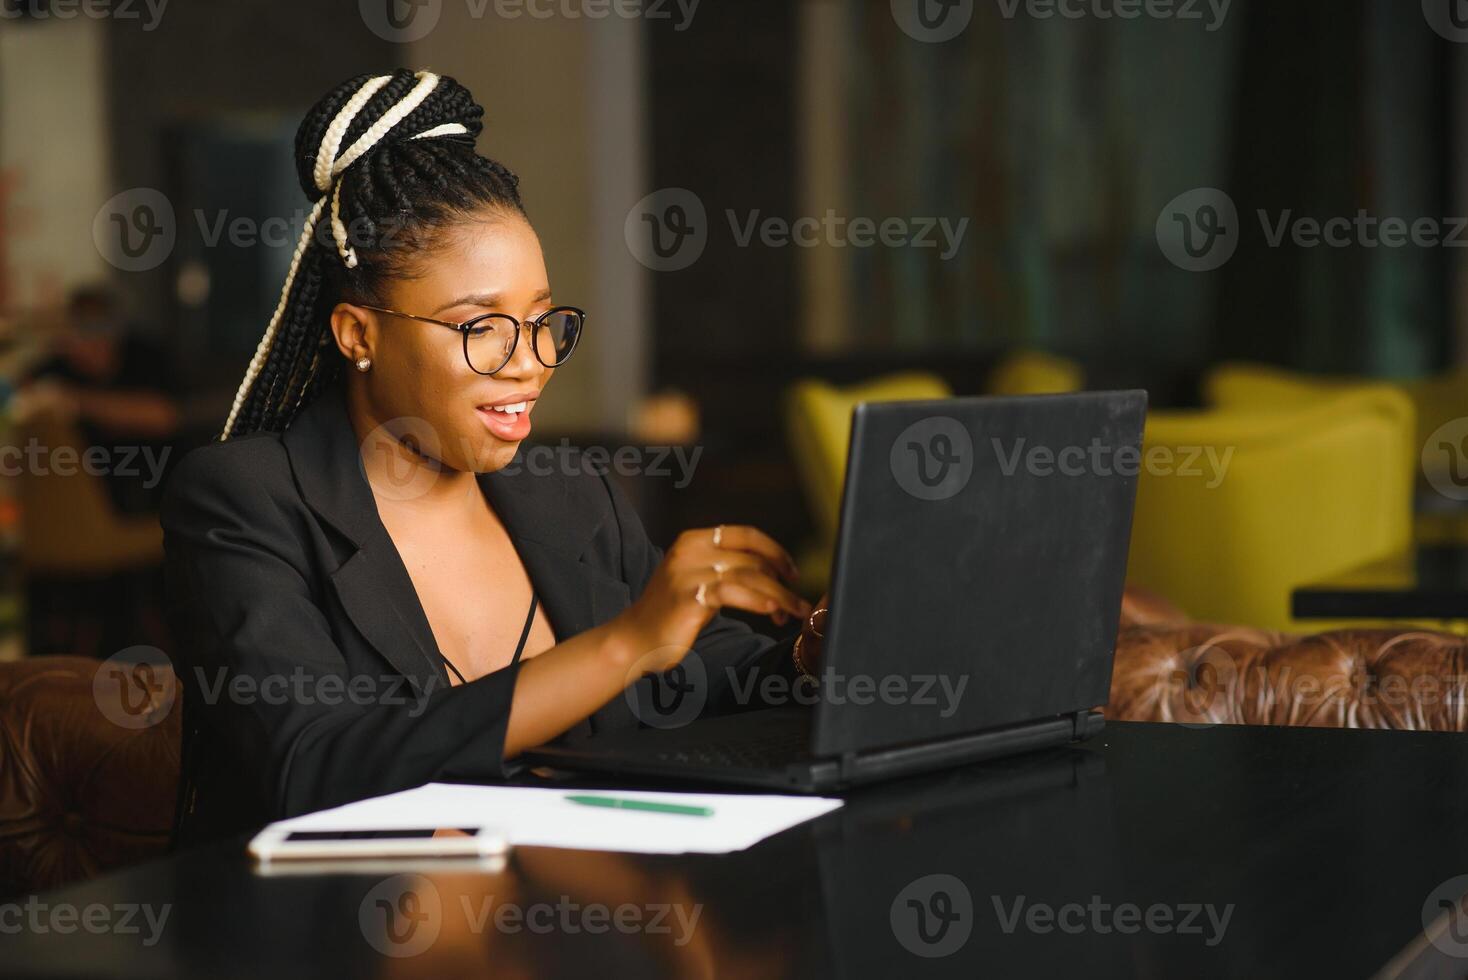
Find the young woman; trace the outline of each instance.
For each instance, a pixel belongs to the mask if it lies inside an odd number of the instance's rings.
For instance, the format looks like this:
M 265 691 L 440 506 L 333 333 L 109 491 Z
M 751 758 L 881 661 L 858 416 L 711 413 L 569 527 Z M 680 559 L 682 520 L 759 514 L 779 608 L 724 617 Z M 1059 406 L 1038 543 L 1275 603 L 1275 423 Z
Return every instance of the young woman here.
M 185 708 L 184 774 L 177 837 L 183 842 L 243 831 L 274 819 L 441 779 L 503 779 L 517 753 L 557 737 L 582 737 L 639 724 L 637 700 L 622 693 L 697 653 L 706 712 L 736 709 L 753 671 L 794 676 L 815 670 L 815 633 L 777 643 L 717 614 L 722 605 L 768 615 L 780 624 L 811 614 L 807 603 L 788 589 L 794 565 L 784 549 L 753 527 L 731 525 L 684 532 L 665 554 L 652 544 L 622 494 L 603 475 L 559 457 L 553 465 L 528 465 L 519 449 L 556 367 L 575 351 L 587 315 L 553 298 L 541 248 L 520 201 L 515 174 L 474 152 L 484 110 L 450 77 L 403 70 L 342 83 L 309 111 L 296 136 L 300 183 L 314 203 L 277 308 L 241 385 L 218 442 L 190 453 L 167 484 L 162 513 Z

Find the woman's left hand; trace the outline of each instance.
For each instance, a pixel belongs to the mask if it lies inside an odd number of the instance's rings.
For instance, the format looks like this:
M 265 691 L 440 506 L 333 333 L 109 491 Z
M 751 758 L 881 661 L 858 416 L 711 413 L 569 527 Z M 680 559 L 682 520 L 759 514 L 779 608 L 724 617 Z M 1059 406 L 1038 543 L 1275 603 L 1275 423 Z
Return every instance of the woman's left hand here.
M 822 658 L 824 637 L 829 610 L 829 595 L 825 594 L 816 604 L 812 612 L 804 621 L 796 643 L 797 664 L 803 665 L 806 672 L 812 675 L 818 675 Z

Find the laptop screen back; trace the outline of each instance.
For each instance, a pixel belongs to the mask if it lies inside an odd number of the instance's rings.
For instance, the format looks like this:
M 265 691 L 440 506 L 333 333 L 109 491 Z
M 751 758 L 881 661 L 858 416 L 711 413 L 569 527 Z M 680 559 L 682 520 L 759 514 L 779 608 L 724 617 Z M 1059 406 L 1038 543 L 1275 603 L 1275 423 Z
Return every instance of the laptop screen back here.
M 813 749 L 819 756 L 921 742 L 1088 709 L 1107 702 L 1147 400 L 1143 391 L 1044 396 L 862 404 L 854 413 Z

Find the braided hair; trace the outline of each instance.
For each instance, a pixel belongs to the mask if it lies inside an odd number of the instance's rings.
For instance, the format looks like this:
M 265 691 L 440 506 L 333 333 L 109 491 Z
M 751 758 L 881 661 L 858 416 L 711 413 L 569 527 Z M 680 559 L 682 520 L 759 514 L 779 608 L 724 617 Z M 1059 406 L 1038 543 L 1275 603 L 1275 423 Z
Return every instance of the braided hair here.
M 219 439 L 260 431 L 283 432 L 318 392 L 342 374 L 342 361 L 329 326 L 330 312 L 340 301 L 384 304 L 383 288 L 390 280 L 415 274 L 414 257 L 430 246 L 443 225 L 489 208 L 524 216 L 516 176 L 500 163 L 478 155 L 473 146 L 482 128 L 483 109 L 463 86 L 450 77 L 401 69 L 387 75 L 361 75 L 340 84 L 311 108 L 296 133 L 295 154 L 298 178 L 313 206 L 295 250 L 280 300 L 243 378 Z

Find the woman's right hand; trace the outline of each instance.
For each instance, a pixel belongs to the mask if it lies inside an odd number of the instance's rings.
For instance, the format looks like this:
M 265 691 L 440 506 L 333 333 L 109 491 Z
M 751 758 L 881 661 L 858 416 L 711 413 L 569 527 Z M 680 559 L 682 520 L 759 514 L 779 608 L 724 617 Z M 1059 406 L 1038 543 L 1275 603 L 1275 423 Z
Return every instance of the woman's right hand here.
M 796 572 L 793 559 L 779 544 L 757 528 L 741 525 L 722 525 L 717 528 L 684 531 L 670 547 L 642 593 L 612 624 L 624 649 L 644 674 L 666 671 L 682 660 L 705 625 L 725 606 L 770 616 L 779 625 L 811 615 L 811 605 L 783 584 L 794 579 Z

